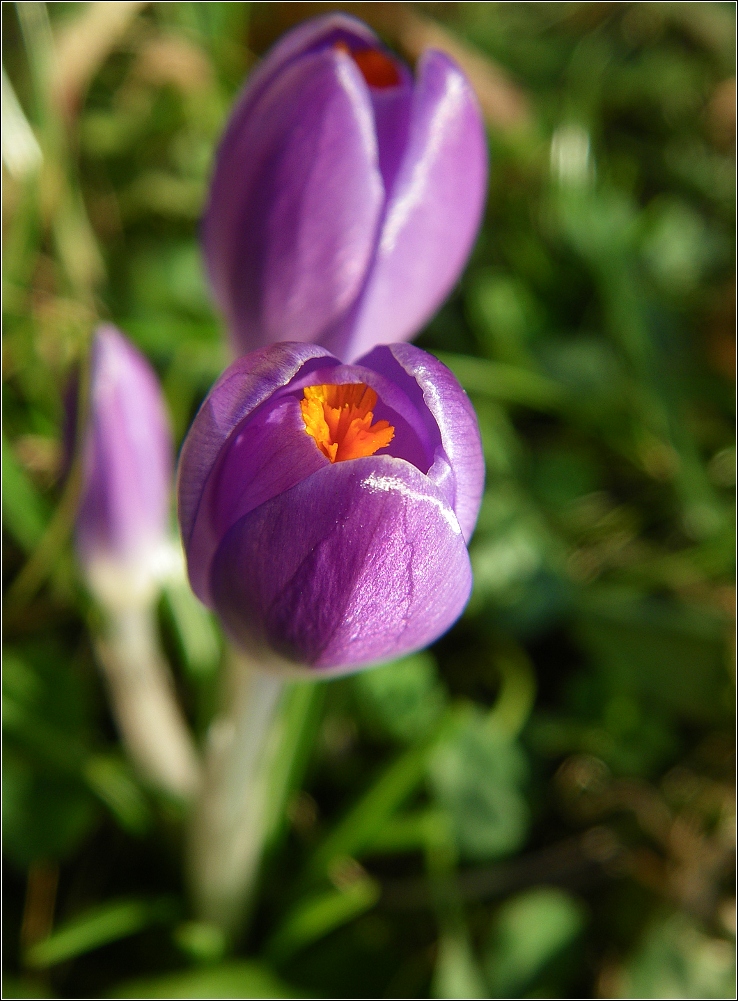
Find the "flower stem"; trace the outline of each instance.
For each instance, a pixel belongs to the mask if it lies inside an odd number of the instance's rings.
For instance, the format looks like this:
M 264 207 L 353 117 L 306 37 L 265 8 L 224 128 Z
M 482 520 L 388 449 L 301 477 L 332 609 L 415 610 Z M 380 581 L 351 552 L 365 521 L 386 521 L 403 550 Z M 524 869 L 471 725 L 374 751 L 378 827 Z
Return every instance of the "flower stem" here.
M 193 741 L 176 699 L 169 670 L 158 645 L 153 605 L 146 604 L 120 609 L 108 609 L 108 630 L 96 643 L 98 659 L 108 685 L 113 712 L 123 740 L 132 759 L 143 776 L 156 787 L 178 799 L 189 800 L 193 798 L 200 784 L 200 765 Z
M 242 651 L 231 650 L 226 681 L 226 709 L 210 728 L 202 792 L 194 811 L 190 835 L 189 860 L 191 888 L 196 909 L 202 919 L 212 922 L 232 936 L 239 930 L 247 912 L 257 875 L 269 821 L 269 779 L 272 763 L 279 748 L 281 728 L 275 725 L 284 683 L 280 676 L 260 671 L 254 661 Z

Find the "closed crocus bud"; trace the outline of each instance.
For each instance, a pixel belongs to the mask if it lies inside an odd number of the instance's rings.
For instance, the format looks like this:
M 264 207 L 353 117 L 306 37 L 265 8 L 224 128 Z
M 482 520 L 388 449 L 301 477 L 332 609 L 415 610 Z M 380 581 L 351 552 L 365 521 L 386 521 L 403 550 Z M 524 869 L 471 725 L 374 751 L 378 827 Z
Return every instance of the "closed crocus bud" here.
M 82 448 L 82 489 L 76 527 L 77 553 L 89 585 L 104 612 L 104 624 L 95 639 L 96 656 L 108 684 L 111 707 L 125 746 L 145 781 L 183 801 L 193 797 L 200 781 L 197 753 L 178 704 L 167 664 L 160 650 L 155 615 L 156 599 L 164 577 L 176 570 L 177 553 L 169 539 L 168 527 L 173 465 L 173 447 L 165 406 L 157 378 L 147 360 L 111 325 L 98 328 L 92 345 L 88 410 Z
M 317 342 L 348 362 L 377 345 L 406 340 L 415 335 L 444 299 L 462 271 L 477 231 L 485 198 L 487 151 L 478 103 L 462 71 L 446 54 L 428 49 L 419 61 L 415 77 L 362 22 L 342 14 L 331 14 L 302 24 L 280 40 L 252 75 L 233 112 L 218 151 L 202 232 L 204 253 L 214 296 L 227 321 L 236 355 L 279 341 Z
M 83 483 L 76 528 L 76 549 L 92 590 L 105 606 L 116 607 L 146 603 L 155 593 L 172 552 L 168 529 L 173 470 L 173 445 L 165 406 L 157 377 L 147 360 L 111 324 L 98 328 L 92 346 L 88 419 L 83 446 Z
M 320 346 L 286 343 L 260 349 L 232 364 L 214 386 L 198 414 L 183 446 L 179 470 L 179 514 L 190 580 L 196 594 L 218 613 L 227 631 L 241 646 L 256 654 L 269 651 L 317 673 L 336 673 L 402 656 L 435 640 L 458 618 L 470 595 L 471 571 L 466 546 L 477 516 L 485 476 L 478 427 L 469 399 L 449 370 L 433 357 L 408 343 L 377 347 L 353 365 L 343 364 Z

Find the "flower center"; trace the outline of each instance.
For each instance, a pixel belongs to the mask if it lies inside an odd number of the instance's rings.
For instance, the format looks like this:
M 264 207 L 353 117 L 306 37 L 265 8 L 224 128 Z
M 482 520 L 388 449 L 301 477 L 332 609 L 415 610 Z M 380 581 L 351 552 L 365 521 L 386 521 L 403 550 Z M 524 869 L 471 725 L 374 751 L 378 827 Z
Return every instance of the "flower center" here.
M 394 437 L 394 428 L 384 419 L 373 424 L 373 410 L 378 398 L 374 390 L 362 383 L 338 385 L 318 385 L 305 388 L 304 397 L 300 402 L 301 411 L 307 434 L 313 437 L 318 447 L 332 463 L 372 455 L 379 449 L 388 445 Z
M 400 82 L 400 74 L 393 60 L 379 50 L 370 48 L 352 52 L 345 42 L 337 42 L 334 47 L 350 55 L 358 67 L 368 85 L 377 88 L 384 88 L 397 86 Z

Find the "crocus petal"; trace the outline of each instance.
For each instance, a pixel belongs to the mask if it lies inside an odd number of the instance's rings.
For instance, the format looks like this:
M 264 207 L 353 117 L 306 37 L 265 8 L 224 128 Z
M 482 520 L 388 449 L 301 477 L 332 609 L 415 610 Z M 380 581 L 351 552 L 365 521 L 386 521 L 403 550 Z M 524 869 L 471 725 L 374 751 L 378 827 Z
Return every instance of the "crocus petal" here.
M 222 451 L 206 484 L 189 547 L 193 569 L 191 580 L 193 589 L 205 604 L 212 605 L 213 601 L 209 589 L 209 567 L 225 534 L 237 520 L 271 498 L 289 489 L 330 462 L 306 432 L 298 400 L 287 394 L 265 404 L 240 425 Z
M 232 135 L 239 132 L 243 115 L 248 112 L 250 104 L 254 102 L 269 83 L 294 60 L 309 52 L 328 47 L 342 40 L 349 45 L 356 43 L 372 46 L 378 45 L 378 37 L 367 25 L 352 16 L 339 12 L 333 12 L 303 22 L 280 38 L 250 75 L 248 83 L 231 118 L 223 143 L 227 142 Z
M 332 346 L 335 354 L 353 360 L 379 342 L 387 343 L 409 339 L 422 327 L 448 293 L 460 274 L 475 237 L 484 204 L 487 154 L 483 126 L 476 98 L 460 69 L 444 54 L 430 50 L 420 59 L 411 115 L 410 132 L 402 163 L 385 211 L 375 259 L 361 297 Z
M 470 564 L 457 518 L 427 477 L 404 460 L 376 456 L 328 466 L 246 515 L 225 535 L 213 565 L 211 588 L 219 615 L 233 637 L 247 647 L 261 641 L 296 662 L 324 672 L 349 670 L 387 658 L 401 656 L 433 641 L 454 622 L 467 602 L 471 586 Z
M 413 101 L 414 80 L 405 66 L 401 66 L 401 83 L 394 87 L 384 88 L 369 88 L 374 117 L 378 148 L 379 164 L 385 191 L 385 199 L 391 197 L 407 147 Z
M 250 74 L 247 83 L 239 97 L 219 146 L 215 182 L 219 171 L 223 170 L 225 165 L 233 162 L 243 128 L 254 106 L 270 83 L 293 62 L 306 54 L 328 48 L 342 41 L 350 48 L 365 47 L 380 47 L 379 38 L 366 24 L 351 16 L 338 11 L 303 22 L 280 38 Z M 401 66 L 401 74 L 405 83 L 409 76 Z
M 225 315 L 236 354 L 285 339 L 321 343 L 346 362 L 378 344 L 407 339 L 416 334 L 455 283 L 468 254 L 481 213 L 486 175 L 486 151 L 479 107 L 462 73 L 445 54 L 430 52 L 420 60 L 417 83 L 407 67 L 384 48 L 374 33 L 355 18 L 333 13 L 293 28 L 271 51 L 252 75 L 232 114 L 218 152 L 202 234 L 206 264 L 216 300 Z
M 157 378 L 149 363 L 113 326 L 106 325 L 98 328 L 92 348 L 90 386 L 89 421 L 86 433 L 82 493 L 76 527 L 77 548 L 83 563 L 88 565 L 97 558 L 132 565 L 149 557 L 152 549 L 166 537 L 173 462 L 173 448 L 167 414 Z
M 202 503 L 208 481 L 227 442 L 249 416 L 300 373 L 337 364 L 336 360 L 319 346 L 303 344 L 276 344 L 261 349 L 239 359 L 230 366 L 213 387 L 199 411 L 184 443 L 180 457 L 178 473 L 178 508 L 183 542 L 187 550 L 190 579 L 195 593 L 208 603 L 209 565 L 217 545 L 211 523 L 212 505 Z M 303 434 L 298 445 L 313 444 L 307 435 Z M 274 475 L 269 475 L 273 489 L 280 485 Z
M 365 24 L 352 16 L 337 12 L 303 22 L 288 33 L 275 45 L 249 78 L 248 96 L 252 104 L 258 94 L 291 62 L 308 53 L 343 44 L 352 52 L 373 49 L 383 54 L 393 63 L 399 78 L 396 86 L 369 86 L 369 94 L 373 109 L 379 150 L 379 162 L 386 193 L 390 191 L 406 145 L 414 84 L 413 75 L 407 66 L 385 49 L 377 35 Z M 232 117 L 228 132 L 238 127 L 237 118 L 243 121 L 243 100 Z
M 452 504 L 467 543 L 473 532 L 480 506 L 484 485 L 485 468 L 477 420 L 469 398 L 450 370 L 433 356 L 410 344 L 395 344 L 376 348 L 359 360 L 357 365 L 376 370 L 404 391 L 421 415 L 426 408 L 440 433 L 444 453 L 454 477 L 454 486 Z M 442 462 L 437 468 L 429 471 L 429 476 L 446 495 L 447 470 Z
M 292 343 L 269 346 L 236 361 L 211 391 L 186 440 L 180 466 L 180 514 L 190 577 L 197 594 L 216 611 L 236 642 L 269 660 L 268 649 L 317 673 L 338 673 L 406 654 L 435 640 L 461 613 L 471 589 L 471 573 L 463 532 L 471 533 L 479 502 L 483 472 L 478 432 L 468 399 L 446 367 L 410 344 L 376 349 L 356 365 L 345 365 L 317 346 Z M 360 382 L 375 389 L 374 419 L 388 420 L 396 430 L 395 438 L 371 456 L 330 463 L 307 431 L 300 406 L 306 386 Z
M 226 315 L 237 352 L 275 341 L 318 341 L 325 330 L 335 325 L 355 300 L 363 284 L 373 250 L 384 196 L 371 104 L 365 82 L 354 62 L 344 51 L 329 49 L 305 55 L 284 68 L 251 106 L 236 136 L 231 129 L 219 155 L 203 230 L 205 256 L 216 299 Z

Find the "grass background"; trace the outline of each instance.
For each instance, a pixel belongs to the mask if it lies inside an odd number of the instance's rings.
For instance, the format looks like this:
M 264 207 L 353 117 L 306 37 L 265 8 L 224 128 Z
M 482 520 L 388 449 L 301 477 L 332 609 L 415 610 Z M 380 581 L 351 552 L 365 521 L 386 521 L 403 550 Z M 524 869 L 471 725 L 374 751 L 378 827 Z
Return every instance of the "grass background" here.
M 70 542 L 74 497 L 64 476 L 64 389 L 99 319 L 112 319 L 147 354 L 161 376 L 178 444 L 205 393 L 227 362 L 224 334 L 203 280 L 196 234 L 215 144 L 246 72 L 282 31 L 330 3 L 3 4 L 3 64 L 41 152 L 3 153 L 3 478 L 5 622 L 3 802 L 5 997 L 277 997 L 733 997 L 734 987 L 733 627 L 735 70 L 735 5 L 726 3 L 496 3 L 346 4 L 410 62 L 427 43 L 447 48 L 462 62 L 477 88 L 488 125 L 492 175 L 484 224 L 468 267 L 452 296 L 417 340 L 451 366 L 473 398 L 483 433 L 488 485 L 471 551 L 476 586 L 465 616 L 431 650 L 400 664 L 302 691 L 304 738 L 287 820 L 271 845 L 252 929 L 230 952 L 215 929 L 191 920 L 181 873 L 182 816 L 138 782 L 121 752 L 89 642 L 98 615 L 81 583 Z M 162 595 L 159 624 L 183 703 L 200 738 L 213 714 L 222 642 L 216 623 L 179 593 Z

